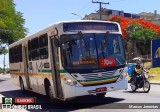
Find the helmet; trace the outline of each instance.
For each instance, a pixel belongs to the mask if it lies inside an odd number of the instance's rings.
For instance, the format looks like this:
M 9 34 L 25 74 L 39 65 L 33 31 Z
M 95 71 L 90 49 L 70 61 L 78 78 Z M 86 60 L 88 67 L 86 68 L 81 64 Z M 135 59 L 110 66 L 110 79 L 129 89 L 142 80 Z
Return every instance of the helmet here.
M 138 60 L 141 64 L 142 62 L 142 58 L 139 58 Z
M 141 65 L 141 63 L 142 62 L 138 61 L 136 63 L 136 68 L 138 68 L 139 69 Z
M 136 64 L 139 65 L 142 63 L 139 61 L 137 61 Z
M 136 67 L 137 68 L 139 69 L 140 68 L 140 64 L 137 64 Z

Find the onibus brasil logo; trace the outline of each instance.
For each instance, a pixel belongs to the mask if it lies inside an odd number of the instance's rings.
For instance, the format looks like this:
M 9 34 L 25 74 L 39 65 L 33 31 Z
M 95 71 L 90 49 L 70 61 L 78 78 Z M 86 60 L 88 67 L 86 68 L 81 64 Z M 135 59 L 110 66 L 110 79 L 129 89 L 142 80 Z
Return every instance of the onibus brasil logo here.
M 42 109 L 41 106 L 42 105 L 36 105 L 36 98 L 32 97 L 28 98 L 30 97 L 20 98 L 10 98 L 2 97 L 2 109 Z

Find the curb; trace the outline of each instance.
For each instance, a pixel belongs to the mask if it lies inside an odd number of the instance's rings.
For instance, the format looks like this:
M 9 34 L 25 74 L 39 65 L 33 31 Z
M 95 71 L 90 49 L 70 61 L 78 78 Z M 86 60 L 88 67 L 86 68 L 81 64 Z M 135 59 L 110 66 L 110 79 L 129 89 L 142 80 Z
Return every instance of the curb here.
M 160 83 L 149 82 L 151 83 L 149 84 L 160 85 Z M 128 83 L 130 83 L 129 81 Z
M 160 85 L 160 83 L 154 83 L 150 82 L 150 84 Z

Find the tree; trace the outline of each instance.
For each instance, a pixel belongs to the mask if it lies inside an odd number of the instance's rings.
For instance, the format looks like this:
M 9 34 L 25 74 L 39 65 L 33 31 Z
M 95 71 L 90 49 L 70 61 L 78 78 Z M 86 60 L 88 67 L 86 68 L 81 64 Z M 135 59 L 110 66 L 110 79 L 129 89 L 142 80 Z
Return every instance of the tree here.
M 127 37 L 126 31 L 126 27 L 127 28 L 129 24 L 129 20 L 120 16 L 112 16 L 109 20 L 114 22 L 118 22 L 119 23 L 121 27 L 122 35 L 124 38 Z
M 153 31 L 157 33 L 157 36 L 155 37 L 154 35 L 154 38 L 157 38 L 159 35 L 160 37 L 160 27 L 150 22 L 146 21 L 142 19 L 130 19 L 124 18 L 120 16 L 113 16 L 108 20 L 112 21 L 117 22 L 120 24 L 122 32 L 122 36 L 125 38 L 126 37 L 128 38 L 130 35 L 130 33 L 128 33 L 131 29 L 132 31 L 130 32 L 136 32 L 140 29 L 136 30 L 138 28 L 144 29 L 148 29 Z
M 0 39 L 2 44 L 10 44 L 20 39 L 25 37 L 26 36 L 27 30 L 24 26 L 25 19 L 21 18 L 23 17 L 21 12 L 16 11 L 15 8 L 15 3 L 14 5 L 13 0 L 0 0 Z
M 5 56 L 8 52 L 7 48 L 6 47 L 7 45 L 12 43 L 20 39 L 25 37 L 27 32 L 27 29 L 24 27 L 25 19 L 23 19 L 22 13 L 15 10 L 15 3 L 14 5 L 13 0 L 0 0 L 0 55 L 4 54 L 4 61 L 3 59 L 4 67 L 4 73 L 5 71 Z
M 144 28 L 139 24 L 135 23 L 132 23 L 128 24 L 127 28 L 126 26 L 125 32 L 127 36 L 128 37 L 124 39 L 125 41 L 126 46 L 127 46 L 126 48 L 127 53 L 129 54 L 133 54 L 129 56 L 131 56 L 131 58 L 135 56 L 136 55 L 137 55 L 136 43 L 138 40 L 136 35 L 135 37 L 135 33 L 138 31 L 140 31 Z M 128 47 L 127 45 L 128 43 L 129 44 Z
M 134 22 L 131 22 L 127 28 L 126 27 L 127 38 L 124 39 L 127 40 L 131 42 L 132 44 L 134 54 L 134 56 L 139 54 L 138 53 L 142 55 L 146 55 L 151 53 L 150 50 L 151 43 L 150 41 L 157 38 L 158 37 L 158 33 L 154 30 L 148 27 L 144 28 L 143 25 L 144 24 L 139 24 Z
M 133 54 L 132 55 L 131 57 L 136 57 L 134 56 L 138 55 L 138 51 L 141 55 L 151 54 L 150 53 L 151 40 L 154 39 L 158 38 L 159 35 L 160 37 L 160 27 L 154 24 L 144 20 L 140 19 L 129 19 L 118 16 L 114 16 L 109 20 L 117 22 L 120 24 L 122 32 L 122 35 L 124 39 L 127 53 L 129 55 Z

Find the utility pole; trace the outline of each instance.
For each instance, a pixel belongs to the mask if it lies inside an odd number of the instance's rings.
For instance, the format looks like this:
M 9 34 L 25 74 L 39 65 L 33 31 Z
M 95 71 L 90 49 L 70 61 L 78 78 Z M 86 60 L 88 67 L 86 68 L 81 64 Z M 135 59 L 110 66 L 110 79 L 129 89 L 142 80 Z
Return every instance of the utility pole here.
M 108 3 L 102 2 L 96 1 L 98 2 L 94 2 L 94 0 L 92 0 L 92 3 L 98 3 L 100 6 L 99 10 L 100 12 L 100 21 L 102 18 L 102 13 L 101 15 L 102 11 L 101 13 L 102 4 L 108 4 L 109 6 L 109 1 Z
M 5 66 L 6 68 L 5 59 L 5 53 L 4 55 L 4 60 L 3 61 L 4 67 L 3 71 L 5 75 L 6 73 Z

